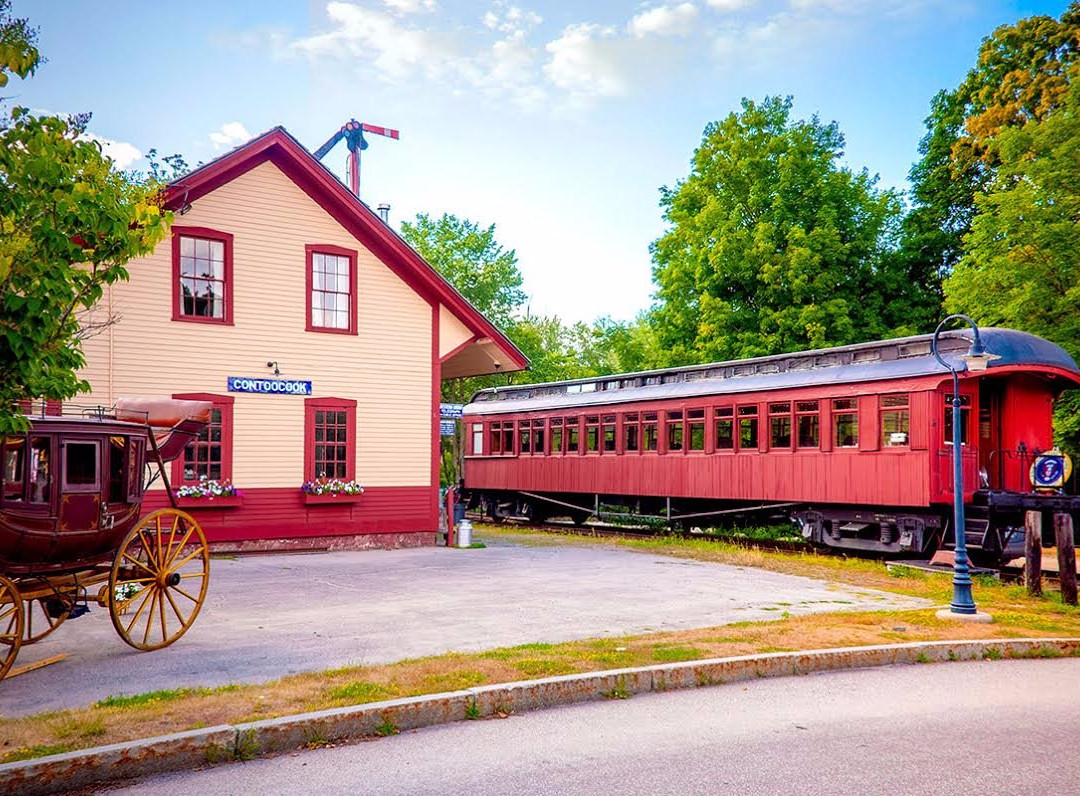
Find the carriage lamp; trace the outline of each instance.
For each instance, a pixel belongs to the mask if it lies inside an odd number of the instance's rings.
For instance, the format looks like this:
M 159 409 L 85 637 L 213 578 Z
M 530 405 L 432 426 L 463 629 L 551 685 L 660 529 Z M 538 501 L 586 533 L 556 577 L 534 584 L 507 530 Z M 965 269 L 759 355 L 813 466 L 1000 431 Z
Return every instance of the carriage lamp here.
M 939 617 L 984 621 L 991 621 L 989 615 L 978 612 L 973 598 L 969 559 L 966 547 L 966 525 L 964 511 L 964 490 L 962 460 L 962 415 L 958 368 L 941 357 L 938 345 L 940 334 L 946 324 L 954 320 L 963 320 L 973 329 L 973 340 L 968 352 L 960 357 L 969 372 L 982 372 L 986 370 L 990 361 L 999 357 L 987 352 L 982 342 L 978 327 L 972 319 L 963 314 L 953 314 L 942 320 L 936 328 L 932 341 L 932 353 L 939 364 L 951 372 L 953 383 L 952 410 L 952 439 L 954 511 L 954 556 L 953 597 L 949 609 L 938 612 Z

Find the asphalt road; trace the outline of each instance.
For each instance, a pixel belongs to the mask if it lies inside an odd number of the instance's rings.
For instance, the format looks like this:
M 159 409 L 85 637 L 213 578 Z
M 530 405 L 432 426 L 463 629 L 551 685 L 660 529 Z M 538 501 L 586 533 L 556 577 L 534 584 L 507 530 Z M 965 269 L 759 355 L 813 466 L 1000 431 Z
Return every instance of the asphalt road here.
M 922 607 L 926 601 L 757 570 L 638 553 L 611 547 L 562 545 L 531 546 L 501 543 L 482 549 L 431 548 L 296 555 L 267 555 L 212 561 L 208 601 L 189 632 L 172 646 L 155 652 L 139 652 L 125 645 L 115 633 L 106 610 L 93 606 L 91 614 L 65 623 L 48 638 L 19 652 L 18 665 L 66 652 L 67 660 L 0 683 L 0 715 L 16 716 L 46 710 L 85 705 L 111 694 L 134 694 L 158 689 L 263 681 L 298 672 L 535 642 L 553 642 L 778 618 L 784 610 L 793 615 L 825 611 Z
M 319 750 L 150 780 L 122 792 L 139 795 L 188 793 L 213 794 L 560 794 L 861 794 L 1076 793 L 1080 785 L 1080 659 L 962 663 L 896 667 L 766 680 L 549 710 L 496 720 L 442 726 L 350 746 Z

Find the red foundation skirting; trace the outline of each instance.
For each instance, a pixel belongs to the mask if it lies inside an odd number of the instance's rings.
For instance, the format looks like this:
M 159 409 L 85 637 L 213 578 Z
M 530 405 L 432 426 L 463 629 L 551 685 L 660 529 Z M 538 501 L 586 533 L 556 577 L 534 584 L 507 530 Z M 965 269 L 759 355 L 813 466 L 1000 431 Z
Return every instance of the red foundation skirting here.
M 294 539 L 380 534 L 433 533 L 431 510 L 433 489 L 429 487 L 370 487 L 353 503 L 306 504 L 300 488 L 265 488 L 243 489 L 241 485 L 243 501 L 241 506 L 216 508 L 210 502 L 205 506 L 182 506 L 198 520 L 210 542 L 244 542 L 253 540 Z M 163 490 L 146 493 L 143 503 L 144 513 L 168 506 L 168 498 Z

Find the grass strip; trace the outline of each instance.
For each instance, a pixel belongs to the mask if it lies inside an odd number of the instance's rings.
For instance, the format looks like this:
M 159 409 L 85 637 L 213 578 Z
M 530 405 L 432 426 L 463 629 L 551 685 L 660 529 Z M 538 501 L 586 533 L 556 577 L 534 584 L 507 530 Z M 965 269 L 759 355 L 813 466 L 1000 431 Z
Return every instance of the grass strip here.
M 352 666 L 292 676 L 269 682 L 208 688 L 185 688 L 109 696 L 89 707 L 0 720 L 0 763 L 221 724 L 232 724 L 323 709 L 541 677 L 679 661 L 783 651 L 952 639 L 1002 639 L 1045 636 L 1080 636 L 1080 609 L 1062 605 L 1058 595 L 1050 591 L 1045 599 L 1030 599 L 1023 587 L 985 579 L 976 584 L 975 595 L 980 607 L 996 615 L 994 625 L 963 624 L 937 619 L 934 610 L 823 613 L 792 617 L 798 606 L 775 605 L 775 621 L 737 623 L 699 629 L 553 643 L 532 643 L 474 653 L 453 653 L 374 666 Z M 486 540 L 508 539 L 527 544 L 604 544 L 654 553 L 814 577 L 839 584 L 878 589 L 947 603 L 952 593 L 949 577 L 910 571 L 890 574 L 880 561 L 813 554 L 763 551 L 696 539 L 629 540 L 547 535 L 481 528 Z M 838 593 L 837 608 L 848 602 Z

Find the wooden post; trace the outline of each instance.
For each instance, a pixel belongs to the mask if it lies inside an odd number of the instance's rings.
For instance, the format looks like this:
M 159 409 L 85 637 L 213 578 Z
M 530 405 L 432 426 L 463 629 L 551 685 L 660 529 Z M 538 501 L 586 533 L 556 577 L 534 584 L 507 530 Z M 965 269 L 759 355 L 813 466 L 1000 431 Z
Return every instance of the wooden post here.
M 1025 582 L 1029 595 L 1037 597 L 1042 595 L 1042 517 L 1039 511 L 1027 511 L 1025 518 Z
M 1054 523 L 1059 569 L 1060 586 L 1063 603 L 1069 605 L 1077 605 L 1077 578 L 1072 515 L 1064 513 L 1056 513 Z

